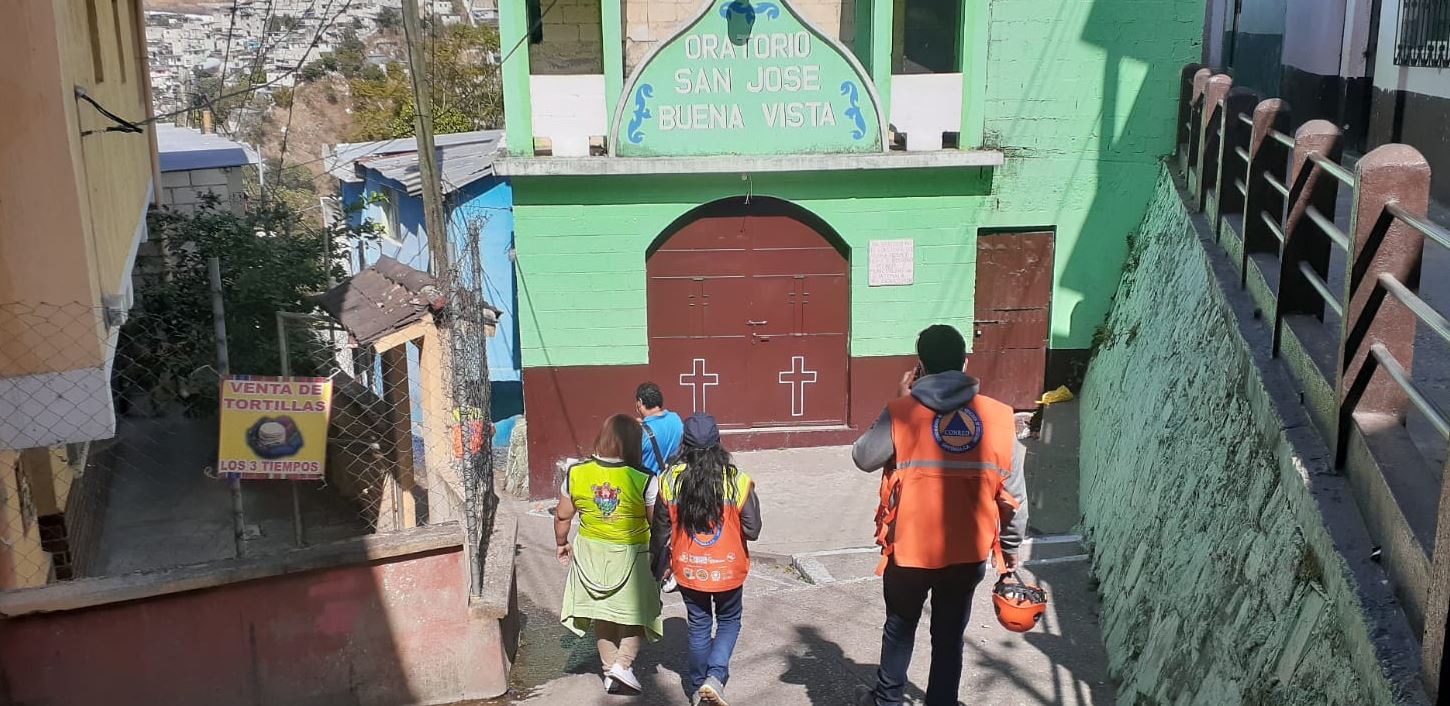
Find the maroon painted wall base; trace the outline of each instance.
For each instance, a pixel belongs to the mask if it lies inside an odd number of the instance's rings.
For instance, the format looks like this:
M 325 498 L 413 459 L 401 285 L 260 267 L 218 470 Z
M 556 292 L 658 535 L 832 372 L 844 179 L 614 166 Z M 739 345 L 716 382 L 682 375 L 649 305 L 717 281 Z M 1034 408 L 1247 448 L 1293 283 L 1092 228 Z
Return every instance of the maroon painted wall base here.
M 524 368 L 523 377 L 528 433 L 531 496 L 536 499 L 558 495 L 558 462 L 568 458 L 584 459 L 589 453 L 596 434 L 607 415 L 618 413 L 634 414 L 633 403 L 635 386 L 648 379 L 648 365 L 578 366 Z M 802 430 L 787 427 L 730 432 L 723 439 L 730 450 L 756 450 L 850 444 L 873 423 L 886 403 L 894 396 L 902 375 L 916 364 L 914 355 L 875 357 L 852 357 L 849 374 L 848 421 L 845 427 Z M 670 396 L 669 388 L 659 381 L 666 390 L 666 406 L 684 415 L 688 413 L 689 400 Z
M 461 547 L 315 571 L 285 575 L 95 607 L 0 620 L 0 703 L 21 706 L 158 706 L 164 704 L 207 704 L 214 706 L 273 704 L 289 706 L 439 704 L 497 696 L 507 689 L 508 661 L 498 620 L 471 617 Z

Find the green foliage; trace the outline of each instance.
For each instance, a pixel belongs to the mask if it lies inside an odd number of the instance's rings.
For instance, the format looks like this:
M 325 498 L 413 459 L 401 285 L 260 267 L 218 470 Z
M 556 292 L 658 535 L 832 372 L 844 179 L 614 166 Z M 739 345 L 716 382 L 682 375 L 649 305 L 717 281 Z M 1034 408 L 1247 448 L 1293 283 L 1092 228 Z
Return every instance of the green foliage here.
M 298 78 L 304 82 L 315 82 L 331 74 L 339 74 L 348 79 L 361 78 L 370 66 L 366 57 L 366 47 L 353 29 L 348 29 L 343 34 L 334 51 L 321 53 L 318 58 L 303 66 L 298 73 Z
M 485 59 L 499 49 L 499 37 L 496 28 L 453 25 L 440 30 L 436 38 L 428 38 L 425 53 L 430 68 L 428 82 L 434 107 L 434 128 L 437 133 L 443 134 L 499 127 L 503 120 L 502 82 L 497 68 Z M 413 136 L 416 109 L 407 68 L 402 63 L 392 63 L 383 71 L 364 75 L 351 81 L 356 128 L 350 138 L 355 140 L 378 140 Z
M 401 30 L 402 24 L 402 16 L 400 10 L 394 7 L 383 7 L 378 12 L 376 18 L 376 25 L 380 31 L 389 32 Z
M 263 167 L 266 181 L 264 190 L 262 184 L 254 179 L 249 178 L 246 186 L 249 198 L 258 202 L 269 199 L 283 202 L 289 210 L 300 218 L 305 214 L 316 214 L 319 204 L 319 194 L 314 176 L 306 167 L 297 164 L 285 165 L 276 157 L 264 158 Z M 306 219 L 308 223 L 320 222 L 320 218 L 312 217 Z
M 303 27 L 302 19 L 294 15 L 274 15 L 268 20 L 267 33 L 289 33 L 297 30 Z
M 306 225 L 287 203 L 269 200 L 238 215 L 211 198 L 194 215 L 159 209 L 148 215 L 150 235 L 164 253 L 160 273 L 140 284 L 137 304 L 122 331 L 115 378 L 126 381 L 158 405 L 183 401 L 189 409 L 207 411 L 215 394 L 214 378 L 196 374 L 217 362 L 207 259 L 220 258 L 231 370 L 238 374 L 275 375 L 281 371 L 275 316 L 279 312 L 309 312 L 315 308 L 307 297 L 325 290 L 330 282 L 346 276 L 335 257 L 347 241 L 371 237 L 370 228 L 357 229 L 342 225 L 330 229 Z M 293 374 L 311 374 L 304 355 L 293 362 Z

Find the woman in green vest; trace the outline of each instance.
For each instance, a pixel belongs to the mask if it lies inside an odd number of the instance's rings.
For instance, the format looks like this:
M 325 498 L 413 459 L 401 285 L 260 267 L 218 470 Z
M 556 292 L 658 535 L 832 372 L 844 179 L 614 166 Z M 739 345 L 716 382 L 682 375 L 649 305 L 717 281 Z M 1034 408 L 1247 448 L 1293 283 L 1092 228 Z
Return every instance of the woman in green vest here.
M 658 490 L 658 478 L 641 470 L 642 430 L 639 422 L 625 415 L 614 415 L 605 422 L 594 443 L 594 456 L 569 468 L 563 482 L 554 526 L 559 561 L 570 568 L 561 611 L 561 622 L 580 638 L 593 625 L 604 672 L 604 689 L 610 693 L 625 689 L 641 691 L 641 685 L 631 668 L 644 640 L 657 641 L 662 635 L 660 592 L 650 570 L 649 527 Z M 572 544 L 568 538 L 574 515 L 580 518 L 579 530 Z

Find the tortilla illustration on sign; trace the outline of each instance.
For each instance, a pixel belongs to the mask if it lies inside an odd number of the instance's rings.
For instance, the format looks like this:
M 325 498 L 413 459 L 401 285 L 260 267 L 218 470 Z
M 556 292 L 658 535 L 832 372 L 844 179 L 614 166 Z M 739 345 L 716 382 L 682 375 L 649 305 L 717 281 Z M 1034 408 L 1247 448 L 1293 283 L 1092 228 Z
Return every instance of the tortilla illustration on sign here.
M 267 459 L 285 458 L 297 454 L 303 446 L 304 441 L 300 431 L 292 418 L 287 416 L 275 417 L 262 417 L 246 431 L 247 446 L 260 457 Z

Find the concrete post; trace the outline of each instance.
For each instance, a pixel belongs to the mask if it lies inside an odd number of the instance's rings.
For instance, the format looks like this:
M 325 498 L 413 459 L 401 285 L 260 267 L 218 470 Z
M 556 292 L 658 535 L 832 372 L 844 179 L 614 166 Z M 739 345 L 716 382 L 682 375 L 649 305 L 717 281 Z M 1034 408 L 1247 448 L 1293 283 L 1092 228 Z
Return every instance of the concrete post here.
M 534 156 L 531 98 L 529 42 L 530 30 L 525 0 L 498 0 L 500 45 L 501 51 L 507 150 L 512 156 Z
M 1252 116 L 1259 97 L 1253 90 L 1242 87 L 1232 87 L 1225 100 L 1225 109 L 1221 116 L 1219 162 L 1216 209 L 1212 222 L 1215 238 L 1220 238 L 1221 220 L 1224 215 L 1242 214 L 1244 209 L 1245 191 L 1241 191 L 1238 185 L 1241 181 L 1247 187 L 1248 163 L 1239 155 L 1238 149 L 1248 152 L 1252 136 L 1252 126 L 1239 119 L 1240 114 Z
M 1284 196 L 1269 184 L 1268 177 L 1283 183 L 1288 183 L 1287 157 L 1285 148 L 1272 137 L 1271 133 L 1275 130 L 1282 132 L 1288 129 L 1291 117 L 1288 104 L 1280 99 L 1274 98 L 1260 102 L 1254 109 L 1249 148 L 1250 160 L 1247 184 L 1248 190 L 1244 206 L 1243 231 L 1243 255 L 1240 270 L 1242 287 L 1246 284 L 1250 256 L 1255 253 L 1279 253 L 1281 243 L 1260 215 L 1267 212 L 1277 221 L 1284 208 Z
M 602 53 L 605 83 L 605 136 L 614 134 L 614 121 L 618 102 L 622 97 L 624 76 L 623 41 L 623 19 L 621 11 L 623 0 L 601 0 L 601 29 Z
M 1185 64 L 1181 71 L 1178 110 L 1177 137 L 1175 146 L 1180 168 L 1185 167 L 1191 133 L 1190 122 L 1192 115 L 1192 101 L 1195 95 L 1194 82 L 1196 74 L 1206 67 L 1198 63 Z
M 894 37 L 893 28 L 894 10 L 895 6 L 893 0 L 871 0 L 871 66 L 869 70 L 877 91 L 881 109 L 886 116 L 890 116 L 892 77 L 892 61 L 894 53 L 893 41 Z
M 986 0 L 962 0 L 961 69 L 964 80 L 962 114 L 958 145 L 959 149 L 977 149 L 982 146 L 985 120 L 985 105 L 988 57 L 988 27 L 989 13 Z
M 1340 155 L 1341 135 L 1338 127 L 1324 120 L 1313 120 L 1302 125 L 1296 133 L 1291 162 L 1288 212 L 1283 225 L 1285 239 L 1279 260 L 1280 264 L 1273 346 L 1274 356 L 1279 353 L 1284 317 L 1289 314 L 1311 315 L 1322 321 L 1326 305 L 1323 298 L 1300 269 L 1300 262 L 1307 262 L 1322 281 L 1327 282 L 1331 241 L 1306 214 L 1311 205 L 1322 214 L 1332 218 L 1335 211 L 1338 181 L 1309 159 L 1312 153 L 1337 161 Z
M 1428 208 L 1431 170 L 1425 158 L 1409 145 L 1389 144 L 1373 150 L 1358 162 L 1351 224 L 1345 313 L 1342 326 L 1338 389 L 1343 411 L 1340 424 L 1352 423 L 1353 414 L 1383 414 L 1403 423 L 1407 412 L 1408 396 L 1390 376 L 1367 369 L 1367 380 L 1358 380 L 1372 345 L 1381 343 L 1407 372 L 1412 371 L 1416 316 L 1402 305 L 1383 306 L 1385 293 L 1376 283 L 1383 272 L 1392 276 L 1413 291 L 1418 289 L 1424 235 L 1416 229 L 1386 213 L 1386 204 L 1394 203 L 1414 216 L 1424 217 Z
M 1198 194 L 1200 177 L 1198 173 L 1201 155 L 1202 115 L 1204 108 L 1204 95 L 1213 72 L 1207 68 L 1200 68 L 1194 75 L 1190 98 L 1189 121 L 1189 138 L 1187 152 L 1187 163 L 1185 167 L 1185 177 L 1189 191 L 1193 194 Z
M 1198 184 L 1195 192 L 1197 199 L 1197 209 L 1201 212 L 1210 207 L 1208 197 L 1211 188 L 1216 187 L 1219 162 L 1221 137 L 1218 130 L 1221 123 L 1221 116 L 1225 112 L 1223 103 L 1233 84 L 1232 77 L 1226 74 L 1218 74 L 1209 78 L 1203 95 L 1199 129 L 1200 137 L 1197 143 L 1199 153 L 1197 159 L 1199 175 Z

